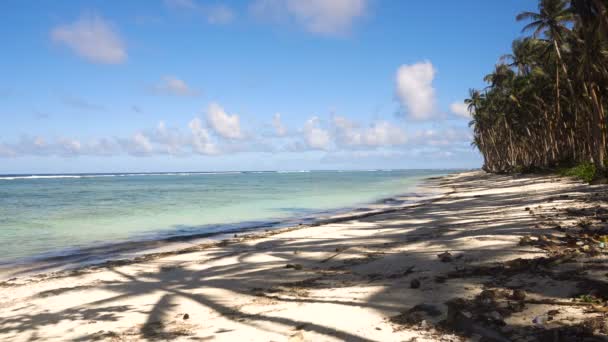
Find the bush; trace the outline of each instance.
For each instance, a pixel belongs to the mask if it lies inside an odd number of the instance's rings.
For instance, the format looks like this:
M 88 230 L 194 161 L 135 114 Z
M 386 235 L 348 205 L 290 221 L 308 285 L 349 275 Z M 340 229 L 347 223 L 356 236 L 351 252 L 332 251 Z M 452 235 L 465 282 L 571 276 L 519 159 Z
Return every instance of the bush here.
M 575 177 L 582 180 L 586 182 L 590 182 L 594 179 L 596 172 L 595 166 L 593 164 L 586 162 L 570 168 L 565 168 L 560 170 L 560 175 L 565 176 Z

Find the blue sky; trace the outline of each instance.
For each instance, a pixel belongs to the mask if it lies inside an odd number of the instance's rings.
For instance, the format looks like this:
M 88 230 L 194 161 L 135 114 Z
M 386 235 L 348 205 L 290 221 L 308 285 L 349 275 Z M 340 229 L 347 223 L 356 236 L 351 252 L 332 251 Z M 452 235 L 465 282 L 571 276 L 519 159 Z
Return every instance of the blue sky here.
M 516 13 L 535 9 L 535 1 L 472 1 L 292 0 L 211 1 L 198 0 L 136 1 L 7 1 L 0 12 L 0 39 L 3 49 L 0 65 L 0 173 L 253 170 L 300 169 L 456 168 L 481 166 L 481 158 L 471 147 L 467 113 L 461 104 L 471 87 L 484 87 L 482 79 L 520 34 L 522 25 L 514 20 Z

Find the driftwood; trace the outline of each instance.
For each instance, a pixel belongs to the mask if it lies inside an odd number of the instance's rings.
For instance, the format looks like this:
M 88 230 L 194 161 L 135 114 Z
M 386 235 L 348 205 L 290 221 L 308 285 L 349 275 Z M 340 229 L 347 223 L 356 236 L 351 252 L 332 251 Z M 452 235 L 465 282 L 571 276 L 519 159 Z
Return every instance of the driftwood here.
M 344 248 L 337 249 L 337 252 L 329 257 L 319 262 L 321 263 L 325 263 L 331 260 L 342 253 L 348 249 L 350 248 L 348 247 Z
M 523 303 L 528 304 L 541 304 L 552 305 L 571 306 L 597 306 L 597 303 L 578 302 L 564 301 L 560 301 L 548 299 L 542 299 L 540 300 L 524 300 Z

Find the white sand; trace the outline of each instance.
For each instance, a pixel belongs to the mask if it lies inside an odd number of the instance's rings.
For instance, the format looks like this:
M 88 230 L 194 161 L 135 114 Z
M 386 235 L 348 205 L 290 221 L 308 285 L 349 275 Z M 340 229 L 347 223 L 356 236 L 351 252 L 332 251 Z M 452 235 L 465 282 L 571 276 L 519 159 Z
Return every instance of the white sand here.
M 354 220 L 292 230 L 267 237 L 236 242 L 199 251 L 162 257 L 127 265 L 27 278 L 21 277 L 3 284 L 0 294 L 0 341 L 54 340 L 185 340 L 262 341 L 402 341 L 417 337 L 417 341 L 438 340 L 428 329 L 403 328 L 388 319 L 419 303 L 434 304 L 444 312 L 436 321 L 445 317 L 445 301 L 457 297 L 469 298 L 480 293 L 485 278 L 459 278 L 440 283 L 434 282 L 434 277 L 464 266 L 523 258 L 533 258 L 546 253 L 536 248 L 518 246 L 519 239 L 523 234 L 538 233 L 538 218 L 523 209 L 545 203 L 548 197 L 566 193 L 575 194 L 589 188 L 578 183 L 553 177 L 511 177 L 490 175 L 480 172 L 469 172 L 427 182 L 429 187 L 447 192 L 444 196 L 397 211 Z M 536 306 L 517 316 L 510 317 L 508 322 L 526 324 L 544 306 Z M 549 297 L 545 290 L 531 296 L 565 298 L 574 285 L 564 282 Z M 449 263 L 440 263 L 436 255 L 445 251 L 464 257 Z M 552 207 L 570 206 L 571 199 L 551 202 Z M 410 289 L 410 281 L 415 278 L 421 281 L 420 289 Z M 412 265 L 415 273 L 401 276 Z M 301 269 L 285 268 L 290 263 Z

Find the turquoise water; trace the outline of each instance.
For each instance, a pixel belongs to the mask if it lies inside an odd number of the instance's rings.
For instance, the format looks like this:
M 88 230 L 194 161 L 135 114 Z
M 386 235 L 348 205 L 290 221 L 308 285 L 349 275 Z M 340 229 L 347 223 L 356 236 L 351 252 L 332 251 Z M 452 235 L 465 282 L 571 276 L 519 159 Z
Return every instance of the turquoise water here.
M 306 217 L 316 213 L 352 207 L 384 198 L 410 192 L 422 178 L 449 173 L 447 171 L 417 170 L 395 171 L 323 171 L 282 173 L 278 172 L 198 173 L 26 176 L 0 176 L 0 263 L 9 263 L 15 260 L 76 250 L 101 244 L 203 234 L 253 226 L 272 226 L 289 219 Z

